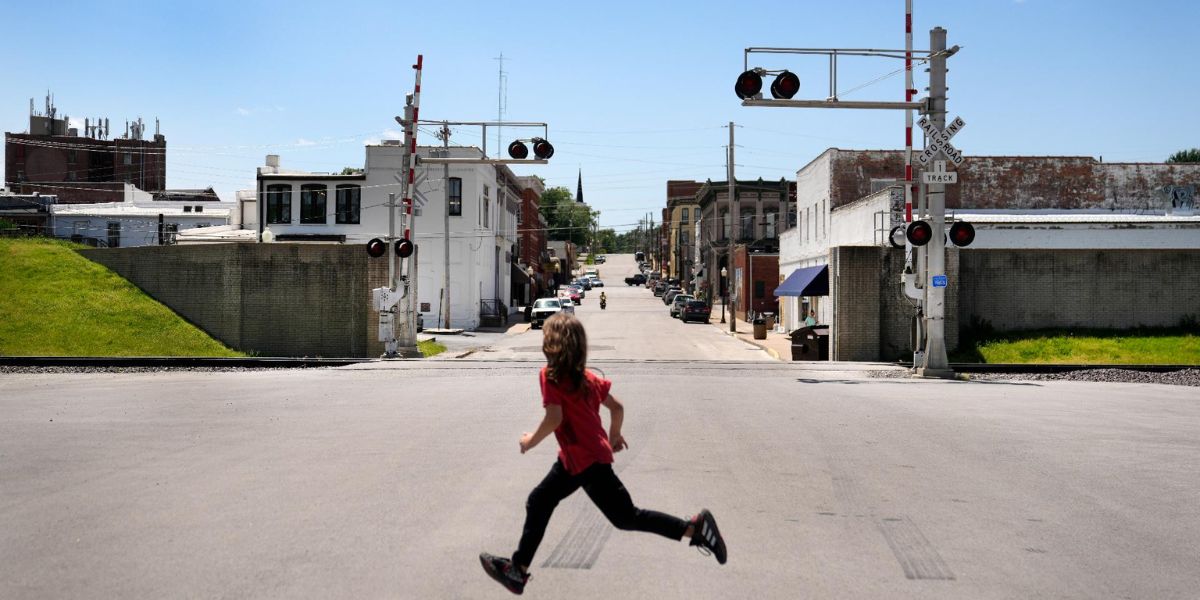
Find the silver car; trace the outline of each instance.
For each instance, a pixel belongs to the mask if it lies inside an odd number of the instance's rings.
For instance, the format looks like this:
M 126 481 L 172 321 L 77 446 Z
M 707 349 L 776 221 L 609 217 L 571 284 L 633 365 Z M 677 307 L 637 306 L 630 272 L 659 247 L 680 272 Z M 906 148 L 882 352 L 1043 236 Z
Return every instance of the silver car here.
M 537 299 L 531 311 L 531 328 L 536 329 L 541 328 L 545 320 L 562 310 L 560 299 L 550 298 Z
M 671 317 L 676 318 L 680 318 L 684 307 L 688 301 L 696 299 L 692 295 L 680 293 L 673 298 L 670 310 Z

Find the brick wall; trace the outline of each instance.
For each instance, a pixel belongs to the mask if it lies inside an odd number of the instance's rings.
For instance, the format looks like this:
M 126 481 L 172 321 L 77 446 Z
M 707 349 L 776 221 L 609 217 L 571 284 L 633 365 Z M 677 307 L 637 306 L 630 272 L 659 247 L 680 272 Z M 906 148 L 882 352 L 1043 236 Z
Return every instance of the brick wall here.
M 121 275 L 192 323 L 232 348 L 265 356 L 305 356 L 350 357 L 377 356 L 383 352 L 382 343 L 377 341 L 377 314 L 370 307 L 370 289 L 386 285 L 386 261 L 369 259 L 359 246 L 300 244 L 216 244 L 191 246 L 172 246 L 82 250 L 81 254 Z
M 1131 328 L 1139 326 L 1176 326 L 1185 315 L 1200 315 L 1200 250 L 1058 250 L 1053 252 L 1010 250 L 969 250 L 962 252 L 963 301 L 959 315 L 961 323 L 968 324 L 972 316 L 988 320 L 998 330 L 1029 329 L 1059 327 Z

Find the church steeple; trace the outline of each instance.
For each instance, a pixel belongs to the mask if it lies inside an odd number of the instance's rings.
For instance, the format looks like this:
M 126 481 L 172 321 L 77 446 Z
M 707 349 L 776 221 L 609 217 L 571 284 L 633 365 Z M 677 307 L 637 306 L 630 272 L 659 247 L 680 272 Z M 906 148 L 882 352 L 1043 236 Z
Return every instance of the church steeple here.
M 582 180 L 581 167 L 579 172 L 577 188 L 577 192 L 576 201 L 579 203 L 583 203 Z

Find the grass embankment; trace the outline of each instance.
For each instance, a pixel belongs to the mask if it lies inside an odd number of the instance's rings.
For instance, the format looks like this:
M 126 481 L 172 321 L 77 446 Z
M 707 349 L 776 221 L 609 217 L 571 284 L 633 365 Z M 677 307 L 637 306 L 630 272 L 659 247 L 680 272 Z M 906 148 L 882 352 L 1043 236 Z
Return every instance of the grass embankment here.
M 1200 331 L 1189 321 L 1176 328 L 1117 330 L 1047 330 L 995 333 L 967 333 L 951 359 L 956 362 L 1007 363 L 1108 364 L 1200 364 Z
M 17 356 L 193 356 L 238 357 L 246 355 L 227 348 L 121 277 L 74 252 L 82 246 L 54 239 L 0 239 L 0 355 Z
M 446 346 L 434 340 L 418 341 L 418 349 L 421 353 L 423 357 L 430 357 L 441 353 L 447 350 Z

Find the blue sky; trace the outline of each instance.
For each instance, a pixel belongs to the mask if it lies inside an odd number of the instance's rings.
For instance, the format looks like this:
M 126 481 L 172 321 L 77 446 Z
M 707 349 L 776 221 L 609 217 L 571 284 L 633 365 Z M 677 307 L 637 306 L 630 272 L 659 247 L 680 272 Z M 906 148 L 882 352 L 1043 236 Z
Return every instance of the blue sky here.
M 751 2 L 523 2 L 209 2 L 57 2 L 52 12 L 29 2 L 5 8 L 5 38 L 11 53 L 0 94 L 0 125 L 7 131 L 26 130 L 28 99 L 53 91 L 60 112 L 74 117 L 107 116 L 118 134 L 128 118 L 160 119 L 168 142 L 168 186 L 214 187 L 229 201 L 234 190 L 250 188 L 265 153 L 279 153 L 285 167 L 322 171 L 363 165 L 363 142 L 395 134 L 404 96 L 414 86 L 411 65 L 418 53 L 425 55 L 421 118 L 486 121 L 497 117 L 497 55 L 507 57 L 507 120 L 548 121 L 556 153 L 550 165 L 515 169 L 574 189 L 577 169 L 583 169 L 585 200 L 602 212 L 601 224 L 627 230 L 641 215 L 664 206 L 666 179 L 724 179 L 725 123 L 737 122 L 738 178 L 786 178 L 826 148 L 899 148 L 903 142 L 903 112 L 743 108 L 731 90 L 747 46 L 903 48 L 903 0 Z M 970 155 L 1084 155 L 1125 162 L 1161 161 L 1177 149 L 1200 146 L 1199 92 L 1192 33 L 1200 19 L 1200 3 L 1169 0 L 1134 3 L 1102 0 L 915 0 L 914 47 L 926 48 L 929 28 L 942 25 L 964 50 L 950 59 L 948 111 L 969 123 L 955 143 Z M 802 80 L 801 98 L 825 98 L 828 65 L 822 60 L 777 56 L 760 66 L 795 70 Z M 844 91 L 901 68 L 900 60 L 843 60 L 838 87 Z M 843 99 L 901 100 L 902 73 L 847 95 Z M 453 144 L 478 144 L 476 130 L 455 130 Z M 924 71 L 916 69 L 917 88 L 924 89 Z

